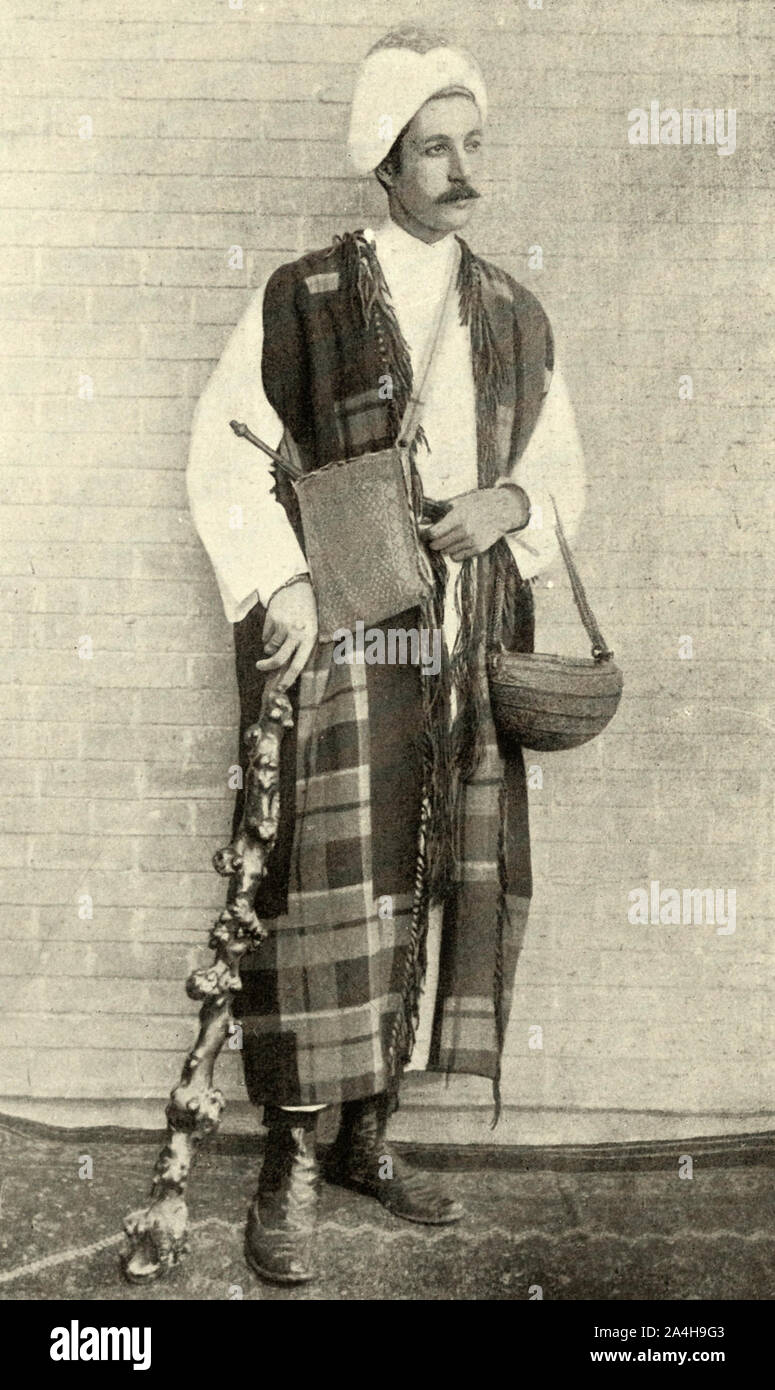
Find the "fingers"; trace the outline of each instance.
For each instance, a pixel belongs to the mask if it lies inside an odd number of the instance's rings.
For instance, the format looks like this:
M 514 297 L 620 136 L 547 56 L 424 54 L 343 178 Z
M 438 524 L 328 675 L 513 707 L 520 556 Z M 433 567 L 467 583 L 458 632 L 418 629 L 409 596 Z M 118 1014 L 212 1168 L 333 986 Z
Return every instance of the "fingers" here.
M 301 633 L 297 631 L 289 633 L 274 652 L 262 659 L 255 662 L 256 670 L 270 672 L 286 666 L 279 678 L 274 683 L 276 689 L 286 691 L 297 680 L 316 645 L 317 633 Z
M 256 669 L 263 671 L 278 669 L 292 656 L 300 639 L 298 635 L 288 634 L 282 643 L 271 655 L 255 662 Z
M 267 614 L 265 620 L 262 635 L 262 640 L 265 651 L 265 653 L 270 654 L 274 653 L 282 643 L 284 634 L 282 626 L 277 623 Z
M 471 537 L 467 530 L 460 522 L 453 526 L 449 526 L 443 534 L 434 534 L 435 528 L 428 535 L 427 539 L 431 549 L 444 551 L 449 549 L 452 544 L 470 543 Z
M 300 641 L 295 653 L 286 670 L 279 679 L 277 683 L 277 689 L 287 691 L 298 678 L 304 668 L 315 645 L 317 639 L 307 637 Z
M 446 510 L 443 516 L 427 528 L 427 534 L 429 538 L 440 538 L 448 535 L 457 527 L 466 521 L 470 524 L 472 516 L 476 510 L 481 493 L 477 488 L 469 492 L 458 494 L 444 503 Z
M 459 530 L 462 524 L 460 518 L 455 516 L 454 507 L 442 518 L 427 528 L 425 533 L 427 538 L 431 541 L 443 539 L 449 537 L 455 530 Z

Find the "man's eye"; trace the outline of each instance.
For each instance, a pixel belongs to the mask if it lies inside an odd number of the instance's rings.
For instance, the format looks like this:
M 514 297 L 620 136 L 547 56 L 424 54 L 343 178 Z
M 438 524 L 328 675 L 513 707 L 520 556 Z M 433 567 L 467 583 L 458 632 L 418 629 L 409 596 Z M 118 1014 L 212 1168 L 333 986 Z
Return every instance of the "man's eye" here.
M 443 153 L 446 147 L 441 144 L 437 144 L 426 148 L 425 154 Z
M 481 141 L 477 140 L 468 143 L 466 147 L 469 151 L 478 151 L 481 147 Z

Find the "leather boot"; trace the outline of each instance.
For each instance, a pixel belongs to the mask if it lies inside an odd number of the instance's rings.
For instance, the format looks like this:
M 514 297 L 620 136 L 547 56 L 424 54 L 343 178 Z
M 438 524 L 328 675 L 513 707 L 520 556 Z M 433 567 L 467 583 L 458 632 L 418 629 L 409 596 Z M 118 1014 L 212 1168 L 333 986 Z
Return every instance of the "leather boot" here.
M 268 1129 L 264 1162 L 260 1173 L 257 1191 L 249 1209 L 245 1241 L 245 1253 L 248 1264 L 257 1275 L 271 1282 L 289 1284 L 308 1282 L 314 1277 L 312 1259 L 319 1195 L 319 1170 L 315 1155 L 314 1140 L 318 1112 L 290 1112 L 268 1104 L 264 1109 L 264 1122 Z
M 324 1175 L 329 1181 L 358 1190 L 377 1199 L 394 1215 L 403 1219 L 424 1224 L 443 1225 L 459 1221 L 464 1213 L 463 1207 L 446 1193 L 442 1184 L 435 1176 L 414 1168 L 397 1154 L 385 1137 L 390 1104 L 388 1094 L 382 1094 L 343 1104 L 339 1133 L 324 1163 Z

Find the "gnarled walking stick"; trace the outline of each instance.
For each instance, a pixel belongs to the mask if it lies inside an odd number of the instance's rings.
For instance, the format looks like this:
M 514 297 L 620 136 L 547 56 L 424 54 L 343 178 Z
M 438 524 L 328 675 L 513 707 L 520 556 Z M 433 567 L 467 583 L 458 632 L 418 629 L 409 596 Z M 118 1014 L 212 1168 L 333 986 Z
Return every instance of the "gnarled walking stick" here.
M 188 996 L 202 1002 L 197 1041 L 184 1062 L 180 1083 L 173 1089 L 166 1111 L 168 1127 L 166 1140 L 156 1164 L 149 1207 L 129 1213 L 123 1225 L 131 1248 L 122 1258 L 123 1275 L 132 1283 L 146 1283 L 165 1274 L 187 1249 L 187 1222 L 186 1189 L 191 1168 L 201 1141 L 217 1128 L 224 1105 L 222 1093 L 212 1085 L 215 1062 L 233 1025 L 231 997 L 240 988 L 239 959 L 268 935 L 254 911 L 257 889 L 265 874 L 268 856 L 276 840 L 279 816 L 279 756 L 284 731 L 294 723 L 288 695 L 275 689 L 271 679 L 265 687 L 259 720 L 244 733 L 250 761 L 246 775 L 244 809 L 238 833 L 231 844 L 214 855 L 213 864 L 218 873 L 229 879 L 226 905 L 214 925 L 209 939 L 216 956 L 211 967 L 194 971 L 186 985 Z

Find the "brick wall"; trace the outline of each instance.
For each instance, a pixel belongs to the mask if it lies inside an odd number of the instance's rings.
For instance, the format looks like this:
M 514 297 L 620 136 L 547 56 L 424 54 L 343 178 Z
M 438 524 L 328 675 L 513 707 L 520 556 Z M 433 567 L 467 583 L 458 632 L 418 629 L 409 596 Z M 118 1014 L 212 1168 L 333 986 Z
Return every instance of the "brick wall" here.
M 0 1109 L 66 1122 L 156 1123 L 196 1016 L 181 988 L 222 899 L 209 857 L 228 837 L 236 712 L 229 634 L 208 564 L 187 514 L 183 477 L 192 407 L 252 289 L 273 266 L 377 215 L 379 192 L 348 174 L 342 147 L 355 62 L 388 23 L 420 12 L 354 0 L 314 7 L 286 0 L 231 9 L 225 0 L 50 0 L 40 14 L 24 0 L 6 0 L 0 25 L 7 139 L 2 152 L 2 632 L 3 728 Z M 607 735 L 575 753 L 538 756 L 544 786 L 531 792 L 536 894 L 508 1040 L 503 1138 L 573 1140 L 763 1127 L 771 1101 L 771 912 L 764 889 L 772 870 L 765 773 L 772 732 L 766 429 L 774 373 L 764 305 L 772 202 L 765 148 L 773 26 L 764 0 L 674 0 L 656 7 L 627 0 L 511 0 L 480 7 L 434 0 L 421 6 L 426 21 L 451 25 L 479 56 L 491 89 L 493 185 L 469 238 L 538 293 L 554 322 L 586 449 L 591 488 L 578 554 L 604 630 L 626 672 L 626 700 Z M 400 1121 L 404 1132 L 469 1140 L 489 1138 L 487 1083 L 414 1079 Z M 737 109 L 737 150 L 628 146 L 627 111 L 650 104 Z M 664 886 L 737 889 L 737 931 L 720 936 L 713 926 L 630 926 L 627 894 L 654 879 Z M 539 592 L 540 645 L 582 653 L 584 645 L 561 574 Z M 218 1073 L 236 1102 L 242 1095 L 237 1055 L 227 1054 Z M 542 246 L 543 269 L 528 268 L 528 247 Z M 692 375 L 694 399 L 679 400 L 681 375 Z M 245 248 L 241 269 L 228 264 L 232 246 Z M 530 1047 L 532 1025 L 543 1028 L 543 1048 Z M 681 660 L 679 642 L 689 635 L 694 657 Z

